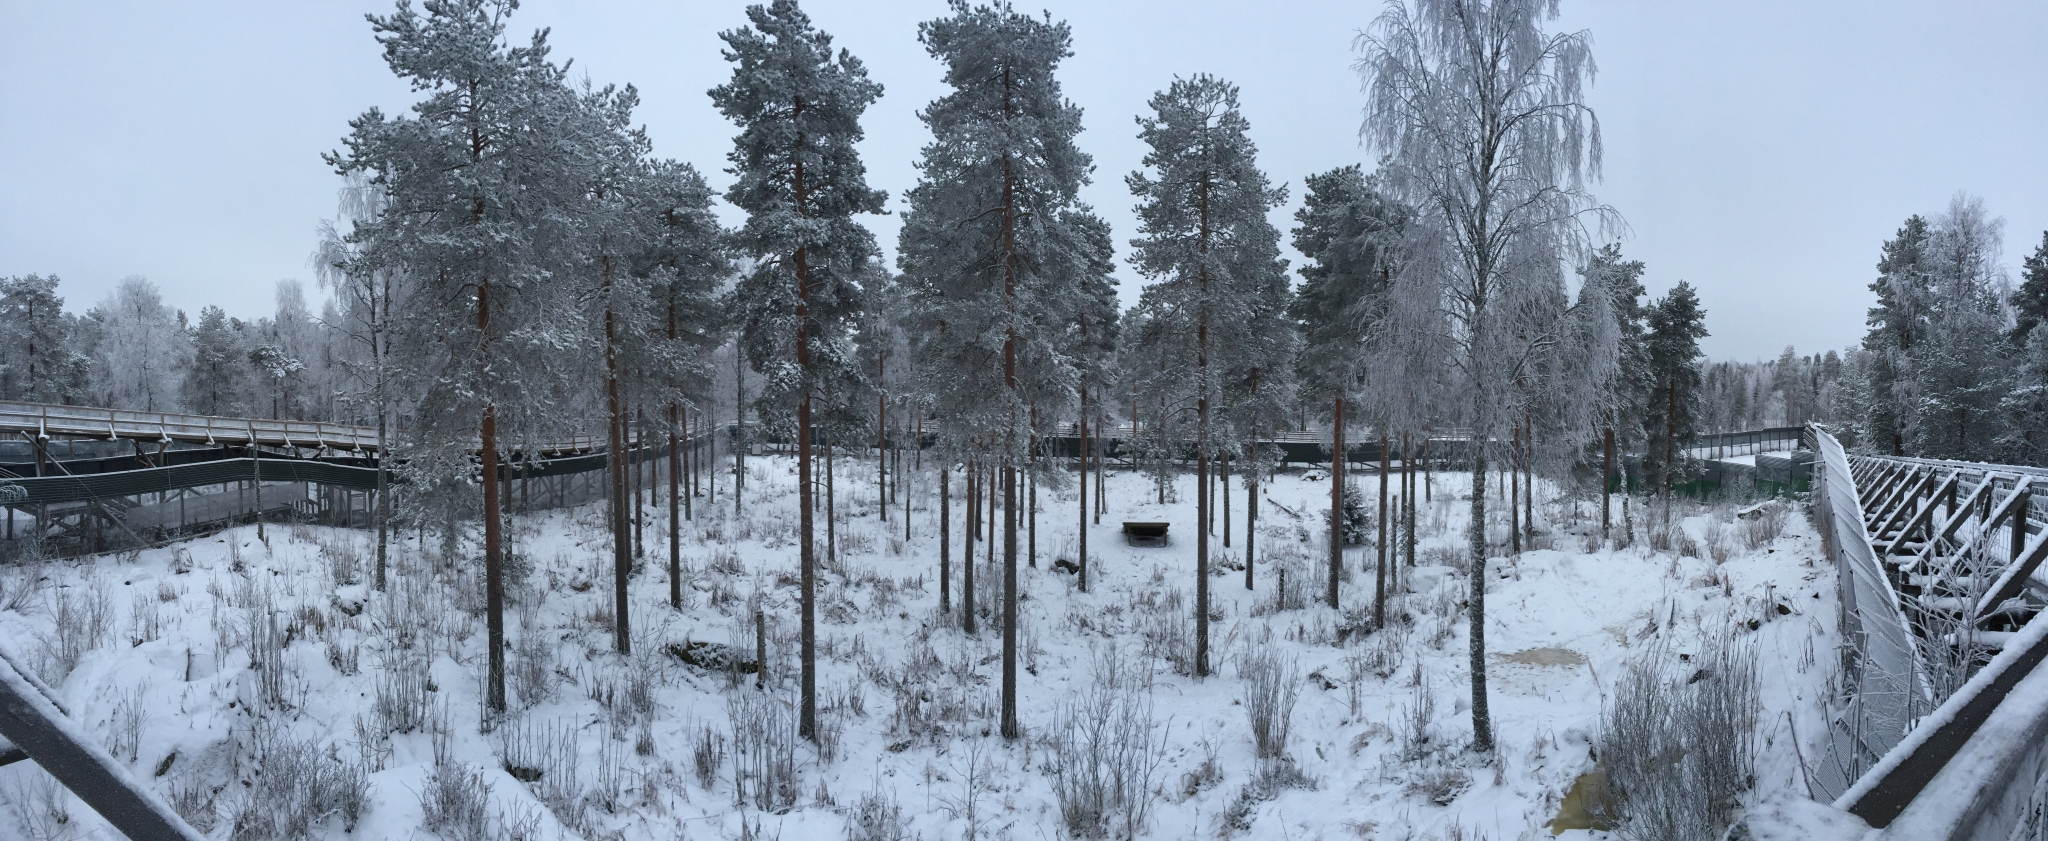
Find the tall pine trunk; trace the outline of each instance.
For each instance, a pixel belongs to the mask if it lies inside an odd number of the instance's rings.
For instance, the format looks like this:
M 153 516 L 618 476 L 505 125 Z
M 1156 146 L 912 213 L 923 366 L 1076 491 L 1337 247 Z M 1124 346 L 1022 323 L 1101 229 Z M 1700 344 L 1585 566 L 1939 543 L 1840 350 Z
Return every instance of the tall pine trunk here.
M 981 473 L 978 463 L 970 462 L 964 468 L 964 480 L 966 487 L 966 509 L 964 513 L 965 539 L 963 544 L 962 573 L 963 630 L 970 635 L 978 633 L 974 587 L 975 544 L 979 536 Z
M 950 533 L 951 524 L 950 487 L 950 474 L 949 465 L 941 464 L 939 471 L 940 511 L 940 554 L 939 577 L 940 609 L 942 613 L 949 613 L 951 608 L 950 575 L 951 548 Z
M 815 527 L 813 514 L 812 459 L 812 376 L 807 325 L 809 313 L 807 249 L 800 243 L 796 250 L 794 264 L 796 284 L 796 351 L 801 391 L 797 408 L 797 442 L 799 529 L 799 555 L 801 590 L 800 658 L 801 662 L 799 732 L 801 737 L 817 743 L 816 586 Z M 804 215 L 806 198 L 803 162 L 800 155 L 794 167 L 794 209 L 799 216 Z M 794 110 L 799 118 L 804 108 L 801 97 L 796 100 Z M 800 151 L 805 142 L 799 131 L 795 144 Z
M 486 687 L 486 707 L 493 714 L 506 710 L 505 673 L 504 593 L 501 510 L 498 487 L 496 418 L 494 403 L 487 400 L 483 408 L 480 429 L 481 480 L 484 497 L 483 512 L 485 540 L 488 661 Z M 482 342 L 489 342 L 489 281 L 486 277 L 478 283 L 478 329 Z
M 878 413 L 877 418 L 877 503 L 878 519 L 887 522 L 888 504 L 887 492 L 888 486 L 886 396 L 879 394 L 883 375 L 885 370 L 885 360 L 882 354 L 878 353 L 877 358 Z
M 668 527 L 670 599 L 672 609 L 681 610 L 680 540 L 681 510 L 683 481 L 682 451 L 679 445 L 678 427 L 684 418 L 683 411 L 677 402 L 671 401 L 668 440 L 668 465 L 669 471 L 668 506 L 669 522 Z
M 1380 454 L 1379 467 L 1378 532 L 1377 560 L 1375 575 L 1374 628 L 1384 628 L 1386 590 L 1387 586 L 1389 549 L 1389 480 L 1390 476 L 1389 439 L 1384 431 L 1380 434 L 1379 447 Z
M 608 437 L 607 478 L 610 484 L 610 511 L 613 542 L 614 628 L 614 649 L 620 654 L 630 653 L 628 588 L 631 563 L 630 499 L 626 472 L 629 468 L 625 437 L 626 422 L 621 394 L 619 348 L 615 313 L 610 299 L 611 277 L 607 267 L 604 287 L 606 296 L 605 324 L 606 392 L 608 415 Z
M 1077 569 L 1078 589 L 1082 592 L 1088 592 L 1088 551 L 1087 547 L 1089 508 L 1088 485 L 1089 481 L 1088 458 L 1088 428 L 1086 399 L 1086 385 L 1082 389 L 1083 404 L 1077 420 L 1077 446 L 1078 498 L 1079 518 L 1077 522 L 1078 550 Z
M 1333 451 L 1330 477 L 1331 485 L 1327 602 L 1334 609 L 1340 609 L 1340 584 L 1342 573 L 1343 524 L 1342 493 L 1344 458 L 1344 423 L 1343 419 L 1344 399 L 1340 396 L 1334 400 L 1333 419 Z
M 1611 539 L 1611 499 L 1613 484 L 1615 445 L 1614 431 L 1610 425 L 1603 430 L 1603 460 L 1601 524 L 1603 541 Z

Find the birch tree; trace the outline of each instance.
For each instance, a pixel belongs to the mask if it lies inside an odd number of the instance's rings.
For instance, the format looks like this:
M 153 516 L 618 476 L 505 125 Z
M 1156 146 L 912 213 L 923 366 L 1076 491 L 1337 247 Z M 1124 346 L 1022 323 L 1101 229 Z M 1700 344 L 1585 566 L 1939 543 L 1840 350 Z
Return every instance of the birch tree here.
M 1557 263 L 1581 244 L 1592 200 L 1584 188 L 1585 176 L 1597 173 L 1600 156 L 1598 122 L 1584 101 L 1583 87 L 1594 71 L 1588 33 L 1548 33 L 1544 27 L 1558 13 L 1556 0 L 1395 0 L 1356 41 L 1367 100 L 1361 138 L 1388 157 L 1382 171 L 1389 193 L 1416 211 L 1405 241 L 1406 270 L 1395 280 L 1393 309 L 1405 329 L 1439 341 L 1465 395 L 1462 419 L 1474 437 L 1468 560 L 1473 749 L 1484 753 L 1494 745 L 1486 687 L 1485 624 L 1487 446 L 1507 429 L 1517 363 L 1533 343 L 1553 340 L 1563 325 L 1529 323 L 1522 316 Z
M 400 403 L 391 372 L 394 314 L 412 288 L 400 266 L 379 264 L 374 253 L 346 238 L 356 225 L 375 226 L 387 206 L 384 190 L 361 170 L 346 176 L 337 219 L 321 223 L 319 243 L 312 259 L 320 281 L 331 288 L 342 316 L 336 326 L 353 352 L 344 354 L 345 400 L 365 406 L 375 413 L 378 445 L 376 501 L 377 545 L 373 581 L 376 590 L 385 590 L 388 582 L 390 526 L 393 513 L 390 484 L 392 419 Z M 201 320 L 201 358 L 206 358 L 207 313 Z
M 163 303 L 159 288 L 145 277 L 133 276 L 123 279 L 103 302 L 86 316 L 98 322 L 100 334 L 92 359 L 93 399 L 99 406 L 140 411 L 163 411 L 176 408 L 176 373 L 186 366 L 191 344 L 181 315 Z
M 816 29 L 794 0 L 747 7 L 750 26 L 721 33 L 727 60 L 735 65 L 731 81 L 710 91 L 714 105 L 741 129 L 729 158 L 736 180 L 725 197 L 749 216 L 735 236 L 735 244 L 754 263 L 732 294 L 752 366 L 769 377 L 758 405 L 786 417 L 791 411 L 798 452 L 799 561 L 802 588 L 800 735 L 816 739 L 816 568 L 811 465 L 813 402 L 828 395 L 832 377 L 859 376 L 847 335 L 860 308 L 859 278 L 877 251 L 870 233 L 851 219 L 855 213 L 881 213 L 885 195 L 868 187 L 856 144 L 863 138 L 859 117 L 882 93 L 859 60 L 843 49 L 834 56 L 830 36 Z

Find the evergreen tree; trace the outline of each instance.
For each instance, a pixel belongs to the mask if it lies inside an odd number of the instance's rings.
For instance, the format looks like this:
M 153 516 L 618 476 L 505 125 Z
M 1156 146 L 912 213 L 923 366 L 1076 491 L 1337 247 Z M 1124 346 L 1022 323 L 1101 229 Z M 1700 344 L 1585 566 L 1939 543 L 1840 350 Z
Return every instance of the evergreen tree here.
M 1609 387 L 1602 391 L 1597 404 L 1601 417 L 1601 448 L 1602 526 L 1603 539 L 1611 534 L 1611 488 L 1621 454 L 1637 449 L 1643 439 L 1643 416 L 1650 389 L 1649 356 L 1646 335 L 1645 289 L 1641 279 L 1646 270 L 1643 261 L 1624 259 L 1618 243 L 1611 243 L 1596 251 L 1580 271 L 1587 288 L 1605 289 L 1615 337 L 1616 370 Z
M 910 191 L 899 257 L 922 325 L 918 368 L 936 387 L 930 389 L 951 453 L 979 444 L 994 463 L 1004 505 L 1003 547 L 1001 731 L 1007 739 L 1023 735 L 1017 712 L 1017 572 L 1020 466 L 1030 460 L 1034 413 L 1064 414 L 1078 378 L 1065 344 L 1090 252 L 1070 212 L 1092 164 L 1073 142 L 1081 127 L 1081 110 L 1064 98 L 1054 72 L 1071 51 L 1067 25 L 1019 13 L 1006 4 L 971 7 L 963 0 L 953 0 L 950 16 L 921 24 L 919 35 L 928 52 L 944 64 L 948 92 L 919 113 L 934 136 L 921 155 L 919 184 Z
M 1650 308 L 1647 314 L 1648 330 L 1646 337 L 1651 388 L 1645 409 L 1644 424 L 1648 438 L 1642 464 L 1649 480 L 1660 485 L 1668 497 L 1685 464 L 1685 451 L 1698 436 L 1699 387 L 1702 382 L 1697 361 L 1701 355 L 1697 341 L 1709 335 L 1704 322 L 1705 314 L 1692 287 L 1682 281 Z
M 1907 219 L 1893 239 L 1883 244 L 1877 279 L 1869 286 L 1878 296 L 1878 305 L 1868 311 L 1868 331 L 1861 346 L 1870 353 L 1863 387 L 1864 407 L 1858 437 L 1869 447 L 1897 455 L 1905 455 L 1907 428 L 1911 421 L 1912 407 L 1910 360 L 1924 338 L 1925 322 L 1932 292 L 1929 268 L 1925 264 L 1931 231 L 1926 219 L 1916 214 Z
M 1788 345 L 1777 359 L 1772 370 L 1772 389 L 1782 405 L 1782 425 L 1801 427 L 1815 418 L 1815 391 L 1811 367 Z
M 669 570 L 671 606 L 680 609 L 682 579 L 678 495 L 687 511 L 689 497 L 682 485 L 682 452 L 688 445 L 681 437 L 689 427 L 689 412 L 704 412 L 713 402 L 714 356 L 723 339 L 725 316 L 717 292 L 734 268 L 726 247 L 725 234 L 712 210 L 713 193 L 701 174 L 687 163 L 659 160 L 648 163 L 640 174 L 636 194 L 640 249 L 633 262 L 633 274 L 650 279 L 652 302 L 664 321 L 660 329 L 667 344 L 664 354 L 649 354 L 655 364 L 644 373 L 653 380 L 655 397 L 665 396 L 668 404 L 669 494 Z
M 1906 427 L 1909 450 L 1922 457 L 1980 460 L 1989 457 L 2002 428 L 1998 404 L 2010 386 L 2006 343 L 1995 340 L 2005 328 L 2002 296 L 2005 279 L 2001 265 L 2003 220 L 1990 217 L 1981 198 L 1958 193 L 1934 222 L 1926 253 L 1930 295 L 1920 340 L 1906 354 L 1911 361 L 1913 402 L 1911 420 Z
M 187 411 L 216 416 L 246 415 L 244 396 L 247 388 L 247 357 L 252 348 L 247 346 L 241 321 L 228 318 L 218 306 L 203 307 L 197 325 L 193 332 L 194 353 L 184 381 L 182 401 Z
M 1292 243 L 1307 259 L 1288 311 L 1300 334 L 1300 348 L 1295 367 L 1303 398 L 1315 405 L 1332 407 L 1333 450 L 1327 602 L 1338 607 L 1342 557 L 1341 503 L 1337 487 L 1343 483 L 1341 459 L 1336 455 L 1344 446 L 1344 407 L 1360 392 L 1365 373 L 1366 344 L 1385 313 L 1388 292 L 1400 266 L 1398 255 L 1408 211 L 1380 191 L 1377 176 L 1368 177 L 1358 165 L 1351 165 L 1306 178 L 1304 206 L 1297 211 Z
M 57 295 L 58 277 L 26 276 L 0 279 L 0 399 L 42 403 L 68 403 L 76 399 L 84 385 L 87 361 L 69 348 L 70 324 L 63 310 L 63 299 Z
M 1077 375 L 1076 396 L 1078 485 L 1077 504 L 1079 508 L 1076 584 L 1085 593 L 1089 587 L 1088 524 L 1091 508 L 1088 491 L 1091 430 L 1099 440 L 1108 414 L 1101 401 L 1104 390 L 1114 379 L 1116 351 L 1121 337 L 1120 309 L 1114 272 L 1114 248 L 1110 226 L 1089 208 L 1067 210 L 1065 228 L 1078 234 L 1080 264 L 1071 301 L 1072 317 L 1068 338 L 1063 343 Z
M 1208 675 L 1210 461 L 1215 452 L 1211 409 L 1219 401 L 1221 381 L 1230 363 L 1220 330 L 1253 315 L 1286 267 L 1278 255 L 1278 233 L 1264 214 L 1285 200 L 1285 188 L 1272 188 L 1256 165 L 1256 150 L 1249 137 L 1249 125 L 1239 109 L 1237 87 L 1213 76 L 1200 74 L 1177 81 L 1150 100 L 1152 115 L 1139 117 L 1140 136 L 1150 147 L 1140 170 L 1125 179 L 1139 202 L 1140 237 L 1132 241 L 1134 266 L 1153 283 L 1145 291 L 1157 300 L 1155 320 L 1161 328 L 1191 340 L 1194 364 L 1189 384 L 1193 391 L 1197 498 L 1194 670 L 1197 676 Z
M 572 366 L 590 334 L 576 304 L 577 286 L 559 280 L 574 269 L 576 215 L 589 179 L 577 168 L 588 156 L 563 127 L 574 123 L 581 105 L 550 55 L 544 31 L 522 46 L 511 46 L 504 33 L 515 0 L 446 0 L 417 10 L 402 2 L 390 16 L 369 18 L 391 70 L 423 96 L 408 117 L 391 118 L 374 108 L 352 121 L 345 151 L 327 156 L 340 174 L 364 173 L 384 189 L 388 205 L 372 222 L 358 221 L 348 240 L 365 248 L 375 265 L 404 271 L 419 287 L 397 321 L 396 364 L 409 389 L 418 395 L 403 468 L 414 477 L 412 499 L 474 508 L 471 487 L 482 486 L 488 664 L 484 700 L 492 713 L 505 709 L 504 567 L 500 453 L 557 431 L 568 415 L 556 409 Z M 473 457 L 481 468 L 471 481 Z
M 881 213 L 885 195 L 868 187 L 856 145 L 862 137 L 859 116 L 882 92 L 859 61 L 843 49 L 834 57 L 830 36 L 816 29 L 793 0 L 748 7 L 750 27 L 722 32 L 727 59 L 735 64 L 732 81 L 710 91 L 715 106 L 741 129 L 729 158 L 736 179 L 726 198 L 749 215 L 734 240 L 755 263 L 733 292 L 733 305 L 744 324 L 752 366 L 769 377 L 758 406 L 783 418 L 793 411 L 798 454 L 799 549 L 802 592 L 800 734 L 816 739 L 815 540 L 811 470 L 813 400 L 835 393 L 832 385 L 860 375 L 846 336 L 861 307 L 859 279 L 877 251 L 870 233 L 851 219 L 855 213 Z
M 2029 335 L 2034 327 L 2048 321 L 2048 232 L 2044 232 L 2042 240 L 2033 253 L 2023 259 L 2020 285 L 2010 300 L 2015 312 L 2015 322 L 2010 337 L 2015 348 L 2026 348 Z
M 2048 330 L 2036 330 L 2031 333 L 2014 375 L 2012 390 L 2002 399 L 1999 409 L 2007 415 L 2008 424 L 2000 442 L 2004 457 L 2014 463 L 2048 466 Z

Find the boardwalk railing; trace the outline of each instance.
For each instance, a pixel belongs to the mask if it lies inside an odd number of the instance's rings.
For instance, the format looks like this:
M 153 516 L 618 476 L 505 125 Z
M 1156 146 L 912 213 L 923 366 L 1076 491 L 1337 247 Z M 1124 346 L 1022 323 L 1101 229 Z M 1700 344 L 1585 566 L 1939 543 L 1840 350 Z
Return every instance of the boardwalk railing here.
M 67 715 L 48 686 L 36 679 L 14 654 L 0 644 L 0 737 L 13 744 L 0 743 L 0 763 L 13 756 L 32 760 L 129 838 L 138 841 L 200 841 L 201 837 L 162 798 L 138 780 Z
M 1813 505 L 1826 553 L 1838 569 L 1839 629 L 1847 644 L 1842 652 L 1842 672 L 1849 703 L 1831 721 L 1829 747 L 1809 781 L 1815 796 L 1833 800 L 1898 743 L 1910 724 L 1920 680 L 1919 656 L 1897 594 L 1880 564 L 1864 524 L 1864 505 L 1847 457 L 1839 442 L 1823 428 L 1810 427 L 1809 444 L 1815 452 Z
M 2037 574 L 2048 557 L 2048 522 L 2031 489 L 2048 471 L 2002 465 L 1849 455 L 1818 425 L 1809 434 L 1816 453 L 1814 510 L 1830 557 L 1838 567 L 1847 702 L 1833 718 L 1826 755 L 1808 779 L 1814 797 L 1880 831 L 1868 837 L 1888 841 L 1996 841 L 2042 837 L 2048 810 L 2048 668 L 2048 621 L 2041 618 L 2048 588 Z

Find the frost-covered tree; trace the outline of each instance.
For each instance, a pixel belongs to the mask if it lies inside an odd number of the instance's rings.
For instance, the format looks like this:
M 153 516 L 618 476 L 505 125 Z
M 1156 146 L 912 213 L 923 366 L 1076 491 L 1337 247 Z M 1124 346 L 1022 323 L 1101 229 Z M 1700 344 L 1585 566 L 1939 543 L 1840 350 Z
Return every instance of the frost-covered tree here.
M 327 157 L 340 174 L 363 173 L 384 190 L 386 206 L 373 220 L 357 220 L 347 239 L 371 252 L 378 266 L 402 271 L 416 282 L 416 293 L 394 322 L 394 371 L 419 398 L 403 457 L 417 499 L 467 505 L 476 484 L 482 487 L 488 661 L 484 700 L 492 712 L 505 709 L 504 559 L 500 451 L 523 450 L 569 420 L 557 408 L 573 363 L 590 335 L 576 302 L 577 285 L 560 282 L 574 253 L 577 211 L 587 182 L 575 165 L 585 158 L 564 126 L 576 119 L 580 103 L 551 59 L 544 31 L 517 47 L 505 35 L 514 0 L 447 0 L 416 9 L 402 2 L 392 15 L 368 17 L 391 70 L 421 96 L 409 116 L 391 117 L 374 108 L 353 120 L 343 150 Z
M 1595 252 L 1580 271 L 1583 289 L 1603 289 L 1608 293 L 1607 308 L 1615 334 L 1615 370 L 1611 381 L 1595 395 L 1593 406 L 1600 412 L 1600 449 L 1603 539 L 1611 533 L 1611 481 L 1621 454 L 1638 448 L 1642 439 L 1642 408 L 1647 401 L 1650 377 L 1643 297 L 1646 293 L 1641 279 L 1646 268 L 1642 261 L 1624 259 L 1618 243 L 1610 243 Z
M 1067 25 L 1017 12 L 1007 4 L 978 6 L 954 0 L 949 16 L 920 24 L 919 37 L 929 53 L 943 65 L 947 92 L 919 113 L 934 138 L 923 150 L 900 241 L 899 258 L 918 320 L 918 366 L 950 454 L 979 450 L 992 464 L 1004 506 L 1003 541 L 1001 731 L 1007 739 L 1023 735 L 1017 712 L 1017 573 L 1021 466 L 1031 460 L 1034 416 L 1064 414 L 1078 376 L 1064 342 L 1091 253 L 1071 211 L 1092 163 L 1075 145 L 1082 111 L 1063 97 L 1055 72 L 1071 51 Z
M 2006 416 L 2007 424 L 2005 433 L 2000 442 L 2004 457 L 2016 463 L 2048 467 L 2048 330 L 2034 330 L 2029 337 L 2014 374 L 2012 389 L 2002 400 L 1999 408 Z
M 1931 233 L 1927 219 L 1916 214 L 1906 220 L 1893 239 L 1883 244 L 1877 279 L 1870 285 L 1879 302 L 1868 311 L 1867 322 L 1870 328 L 1862 342 L 1863 349 L 1870 354 L 1863 386 L 1864 406 L 1857 437 L 1868 447 L 1896 455 L 1905 455 L 1907 430 L 1913 415 L 1911 359 L 1924 339 L 1926 320 L 1932 297 L 1930 270 L 1927 264 Z
M 88 361 L 70 349 L 70 324 L 63 310 L 63 298 L 57 295 L 58 277 L 33 275 L 0 279 L 0 399 L 45 403 L 66 403 L 78 398 L 86 380 Z
M 198 322 L 192 332 L 193 354 L 185 375 L 181 399 L 186 410 L 206 415 L 229 416 L 246 414 L 246 395 L 250 371 L 247 357 L 252 349 L 247 343 L 243 324 L 238 319 L 230 319 L 218 306 L 206 306 L 201 310 Z
M 1650 389 L 1644 407 L 1643 423 L 1647 437 L 1642 464 L 1647 478 L 1661 488 L 1668 497 L 1675 482 L 1685 468 L 1685 452 L 1698 436 L 1699 390 L 1701 384 L 1699 339 L 1709 335 L 1705 325 L 1705 313 L 1693 288 L 1683 280 L 1647 310 L 1646 346 L 1648 350 Z
M 1363 390 L 1370 343 L 1385 314 L 1391 282 L 1400 269 L 1399 251 L 1409 211 L 1381 191 L 1377 173 L 1368 177 L 1356 164 L 1306 178 L 1304 204 L 1297 212 L 1292 244 L 1308 259 L 1299 270 L 1303 280 L 1294 293 L 1289 311 L 1301 338 L 1295 367 L 1303 401 L 1330 408 L 1332 423 L 1332 478 L 1326 600 L 1334 608 L 1339 606 L 1343 538 L 1341 488 L 1344 483 L 1342 459 L 1337 456 L 1345 446 L 1346 407 Z M 1425 357 L 1423 353 L 1386 353 L 1388 359 L 1404 363 Z
M 307 305 L 303 285 L 296 279 L 279 280 L 274 289 L 275 310 L 267 326 L 264 344 L 275 346 L 279 356 L 297 362 L 296 370 L 278 382 L 277 404 L 272 414 L 279 417 L 306 420 L 331 420 L 332 415 L 330 402 L 333 396 L 331 361 L 327 355 L 326 334 L 329 328 L 315 317 Z
M 2048 232 L 2044 232 L 2042 240 L 2033 253 L 2023 259 L 2020 284 L 2010 298 L 2016 319 L 2010 335 L 2014 348 L 2025 348 L 2032 329 L 2048 321 Z
M 813 402 L 836 393 L 832 386 L 860 375 L 847 337 L 861 305 L 859 280 L 877 252 L 871 233 L 852 220 L 855 214 L 882 212 L 885 194 L 868 187 L 856 146 L 863 136 L 859 117 L 882 93 L 858 59 L 842 49 L 835 57 L 830 36 L 816 28 L 793 0 L 747 7 L 750 26 L 721 33 L 734 69 L 731 81 L 710 91 L 714 105 L 741 129 L 729 158 L 736 179 L 725 198 L 749 216 L 735 236 L 736 246 L 754 261 L 733 292 L 732 305 L 743 322 L 750 363 L 768 377 L 758 406 L 791 422 L 798 451 L 799 562 L 802 587 L 800 734 L 816 739 L 815 540 L 811 462 Z
M 374 413 L 378 448 L 376 502 L 377 544 L 373 583 L 381 592 L 388 584 L 390 526 L 393 514 L 390 490 L 390 438 L 393 417 L 400 403 L 391 370 L 395 315 L 413 290 L 409 278 L 398 264 L 379 264 L 374 253 L 346 238 L 356 224 L 376 225 L 387 206 L 384 190 L 362 171 L 347 174 L 339 198 L 338 219 L 323 222 L 312 262 L 322 284 L 331 289 L 338 315 L 328 322 L 339 336 L 341 376 L 337 384 L 343 403 Z
M 1138 202 L 1139 236 L 1132 241 L 1134 267 L 1151 282 L 1143 293 L 1153 299 L 1154 329 L 1180 338 L 1193 360 L 1177 355 L 1167 365 L 1186 372 L 1195 422 L 1196 497 L 1194 670 L 1197 676 L 1208 675 L 1209 551 L 1210 463 L 1217 449 L 1211 424 L 1230 362 L 1223 328 L 1234 330 L 1258 308 L 1276 306 L 1282 298 L 1272 295 L 1275 282 L 1285 292 L 1285 263 L 1279 256 L 1279 235 L 1265 213 L 1285 200 L 1285 189 L 1270 186 L 1258 163 L 1235 85 L 1204 73 L 1176 81 L 1149 101 L 1152 114 L 1139 117 L 1140 137 L 1149 146 L 1141 169 L 1125 179 Z
M 659 331 L 668 346 L 662 354 L 649 354 L 650 366 L 641 373 L 654 384 L 652 399 L 666 399 L 668 413 L 670 606 L 680 608 L 682 579 L 677 497 L 681 494 L 681 449 L 687 445 L 680 436 L 689 426 L 689 412 L 706 410 L 715 398 L 711 387 L 716 378 L 713 355 L 722 341 L 725 316 L 717 293 L 733 271 L 722 228 L 712 210 L 713 194 L 703 177 L 690 164 L 656 159 L 643 167 L 635 194 L 639 248 L 633 260 L 633 274 L 649 279 L 652 302 L 663 322 Z
M 1909 447 L 1917 456 L 1977 460 L 1989 458 L 2003 425 L 1997 405 L 2010 386 L 2005 343 L 1996 340 L 2006 328 L 2003 306 L 2008 289 L 2001 264 L 2003 220 L 1990 216 L 1981 198 L 1959 193 L 1934 221 L 1927 251 L 1931 298 L 1924 340 L 1911 352 L 1915 414 L 1908 428 Z
M 1081 260 L 1069 303 L 1072 317 L 1067 337 L 1062 344 L 1075 369 L 1078 485 L 1077 502 L 1078 509 L 1077 586 L 1084 592 L 1089 588 L 1088 523 L 1092 509 L 1089 491 L 1090 434 L 1100 439 L 1107 416 L 1102 394 L 1115 377 L 1115 358 L 1121 335 L 1120 309 L 1114 272 L 1114 247 L 1110 226 L 1090 209 L 1078 208 L 1067 211 L 1066 229 L 1076 234 Z
M 1462 420 L 1480 443 L 1506 438 L 1519 364 L 1536 344 L 1553 340 L 1570 326 L 1525 318 L 1558 276 L 1551 268 L 1580 248 L 1591 201 L 1583 186 L 1586 174 L 1597 174 L 1600 152 L 1597 122 L 1582 95 L 1593 68 L 1588 34 L 1544 31 L 1557 12 L 1556 0 L 1395 0 L 1357 40 L 1367 101 L 1362 137 L 1388 158 L 1381 170 L 1388 192 L 1416 211 L 1404 241 L 1404 271 L 1395 279 L 1393 312 L 1401 329 L 1434 338 L 1457 373 Z M 1486 688 L 1485 620 L 1487 447 L 1474 447 L 1468 561 L 1473 748 L 1484 753 L 1494 745 Z
M 121 281 L 112 294 L 86 316 L 98 323 L 99 337 L 92 360 L 92 400 L 101 406 L 141 411 L 165 411 L 177 408 L 178 375 L 192 351 L 183 316 L 163 303 L 158 286 L 144 278 L 132 276 Z

